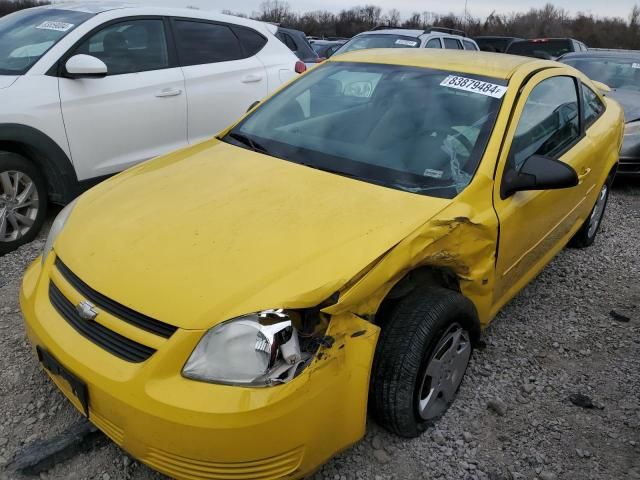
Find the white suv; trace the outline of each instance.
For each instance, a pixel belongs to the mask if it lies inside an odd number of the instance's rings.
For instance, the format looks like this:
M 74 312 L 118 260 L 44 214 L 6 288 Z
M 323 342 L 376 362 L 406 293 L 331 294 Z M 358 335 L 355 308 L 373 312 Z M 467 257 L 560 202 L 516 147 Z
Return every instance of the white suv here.
M 336 55 L 355 50 L 378 48 L 424 48 L 470 50 L 475 51 L 480 50 L 475 41 L 465 36 L 463 32 L 456 30 L 438 27 L 434 27 L 424 30 L 401 29 L 381 27 L 377 27 L 376 29 L 359 34 L 355 36 L 333 54 Z
M 64 204 L 101 179 L 143 161 L 212 136 L 244 113 L 248 108 L 306 68 L 275 36 L 277 27 L 265 23 L 192 9 L 130 6 L 110 3 L 88 2 L 84 4 L 55 5 L 25 10 L 0 18 L 0 255 L 34 238 L 43 223 L 48 202 Z

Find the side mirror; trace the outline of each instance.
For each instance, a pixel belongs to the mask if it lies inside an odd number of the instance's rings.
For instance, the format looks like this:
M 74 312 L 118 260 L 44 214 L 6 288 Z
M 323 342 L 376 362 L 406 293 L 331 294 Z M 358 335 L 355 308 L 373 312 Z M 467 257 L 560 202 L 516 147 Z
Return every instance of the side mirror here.
M 97 58 L 89 55 L 81 54 L 73 56 L 66 61 L 65 68 L 67 75 L 71 78 L 101 78 L 106 76 L 108 72 L 107 66 L 104 62 Z
M 576 171 L 568 165 L 560 161 L 539 155 L 533 155 L 526 160 L 522 166 L 519 172 L 512 170 L 508 170 L 503 178 L 501 188 L 501 198 L 505 199 L 519 191 L 546 190 L 569 188 L 578 185 L 579 181 Z

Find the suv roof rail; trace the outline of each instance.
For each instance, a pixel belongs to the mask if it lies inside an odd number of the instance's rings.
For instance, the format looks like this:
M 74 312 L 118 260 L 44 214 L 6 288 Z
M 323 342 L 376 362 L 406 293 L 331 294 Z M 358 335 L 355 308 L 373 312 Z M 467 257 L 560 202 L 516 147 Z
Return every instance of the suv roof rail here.
M 456 29 L 444 27 L 434 26 L 428 28 L 424 31 L 425 35 L 427 33 L 436 32 L 445 33 L 453 35 L 459 35 L 457 36 L 467 37 L 467 35 L 464 31 Z
M 393 29 L 402 29 L 402 27 L 391 25 L 378 25 L 371 29 L 371 31 L 375 31 Z

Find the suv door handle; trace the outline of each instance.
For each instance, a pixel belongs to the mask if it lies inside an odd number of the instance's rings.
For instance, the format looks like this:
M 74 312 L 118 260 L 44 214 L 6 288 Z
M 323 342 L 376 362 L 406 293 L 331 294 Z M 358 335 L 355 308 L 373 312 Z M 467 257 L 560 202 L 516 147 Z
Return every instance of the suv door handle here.
M 181 89 L 173 88 L 167 88 L 157 92 L 155 96 L 159 98 L 170 97 L 179 95 L 183 92 L 182 91 Z
M 246 75 L 242 80 L 242 83 L 253 83 L 261 81 L 263 78 L 263 76 L 258 74 L 248 74 L 250 75 Z

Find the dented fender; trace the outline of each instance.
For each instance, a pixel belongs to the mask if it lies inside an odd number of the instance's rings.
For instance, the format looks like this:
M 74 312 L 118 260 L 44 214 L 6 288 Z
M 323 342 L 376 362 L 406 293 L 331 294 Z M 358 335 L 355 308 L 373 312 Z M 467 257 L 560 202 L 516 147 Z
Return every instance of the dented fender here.
M 448 270 L 457 276 L 462 293 L 472 301 L 476 307 L 481 325 L 486 326 L 490 320 L 496 254 L 498 238 L 498 220 L 492 207 L 491 196 L 478 202 L 476 191 L 490 192 L 490 187 L 479 186 L 464 192 L 448 207 L 416 229 L 381 257 L 358 280 L 341 291 L 339 300 L 322 311 L 335 316 L 348 311 L 361 316 L 374 315 L 390 290 L 408 273 L 420 267 L 430 267 Z M 487 183 L 491 179 L 485 178 L 478 183 Z

